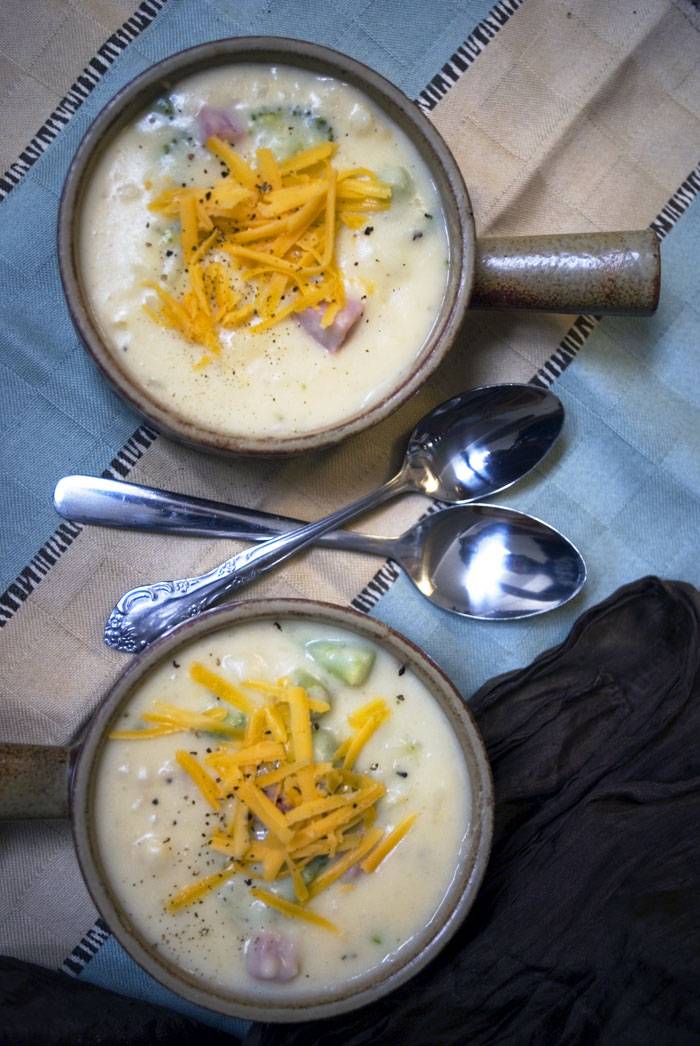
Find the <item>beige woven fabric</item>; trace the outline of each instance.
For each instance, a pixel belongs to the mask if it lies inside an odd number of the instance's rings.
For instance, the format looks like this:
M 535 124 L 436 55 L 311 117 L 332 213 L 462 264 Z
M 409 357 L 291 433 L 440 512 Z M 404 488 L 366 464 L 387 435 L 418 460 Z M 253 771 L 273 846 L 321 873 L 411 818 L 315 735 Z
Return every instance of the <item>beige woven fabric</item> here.
M 454 151 L 470 188 L 479 232 L 495 234 L 638 227 L 648 224 L 696 163 L 700 129 L 700 53 L 694 15 L 686 0 L 568 0 L 528 0 L 435 108 L 432 117 Z M 0 635 L 0 736 L 7 740 L 63 742 L 74 733 L 126 662 L 100 641 L 104 617 L 122 592 L 136 583 L 204 571 L 232 552 L 231 544 L 86 529 Z M 503 380 L 527 381 L 555 349 L 573 318 L 480 313 L 470 316 L 455 348 L 428 386 L 390 420 L 343 446 L 313 457 L 267 464 L 223 461 L 158 440 L 130 475 L 133 480 L 299 516 L 321 515 L 386 478 L 408 428 L 431 406 L 471 385 Z M 58 964 L 96 917 L 81 881 L 65 825 L 0 827 L 0 950 L 50 964 Z M 130 4 L 103 0 L 44 0 L 29 31 L 23 23 L 24 1 L 6 0 L 2 13 L 10 27 L 0 42 L 0 80 L 5 92 L 21 93 L 25 110 L 1 142 L 9 164 L 23 143 L 26 127 L 39 124 L 102 40 L 130 10 Z M 379 563 L 366 557 L 315 551 L 297 559 L 250 590 L 250 595 L 303 595 L 346 603 L 366 584 Z M 395 534 L 414 520 L 424 503 L 408 498 L 364 520 L 357 528 Z M 39 52 L 45 73 L 41 81 L 32 73 Z
M 0 96 L 4 97 L 0 121 L 0 170 L 5 171 L 26 145 L 30 135 L 40 127 L 78 75 L 103 43 L 134 11 L 134 0 L 2 0 L 0 7 Z

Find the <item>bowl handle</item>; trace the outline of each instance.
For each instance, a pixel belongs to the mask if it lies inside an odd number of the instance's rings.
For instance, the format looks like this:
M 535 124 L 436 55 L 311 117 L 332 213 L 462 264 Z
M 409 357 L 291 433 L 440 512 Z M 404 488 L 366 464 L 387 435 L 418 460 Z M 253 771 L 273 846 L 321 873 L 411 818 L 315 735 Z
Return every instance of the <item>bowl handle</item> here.
M 495 309 L 520 309 L 571 314 L 625 314 L 648 315 L 654 312 L 658 304 L 660 280 L 660 254 L 658 240 L 652 228 L 636 231 L 602 232 L 523 237 L 486 238 L 477 243 L 475 273 L 471 302 L 472 307 Z
M 33 818 L 63 818 L 69 816 L 69 786 L 73 752 L 68 747 L 13 744 L 2 743 L 0 747 L 0 820 L 15 820 Z

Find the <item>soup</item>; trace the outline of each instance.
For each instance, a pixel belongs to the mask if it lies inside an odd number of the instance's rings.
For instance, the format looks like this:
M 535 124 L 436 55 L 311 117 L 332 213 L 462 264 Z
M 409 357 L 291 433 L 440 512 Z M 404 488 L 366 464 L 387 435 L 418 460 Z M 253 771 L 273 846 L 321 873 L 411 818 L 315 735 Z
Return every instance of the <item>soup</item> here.
M 95 817 L 98 849 L 105 876 L 139 938 L 165 960 L 210 989 L 247 1001 L 295 1002 L 313 993 L 330 996 L 383 973 L 389 962 L 415 953 L 415 939 L 435 916 L 452 883 L 469 828 L 471 800 L 463 754 L 443 711 L 417 676 L 382 647 L 333 626 L 283 619 L 236 625 L 190 644 L 158 667 L 135 688 L 103 748 L 97 774 Z
M 447 280 L 447 241 L 440 201 L 426 165 L 404 133 L 366 97 L 348 84 L 293 68 L 237 64 L 188 77 L 120 133 L 103 152 L 87 188 L 81 219 L 80 263 L 88 300 L 108 346 L 130 378 L 156 403 L 182 419 L 225 435 L 289 437 L 337 425 L 380 401 L 415 361 L 438 316 Z M 333 181 L 332 200 L 314 217 L 314 199 Z

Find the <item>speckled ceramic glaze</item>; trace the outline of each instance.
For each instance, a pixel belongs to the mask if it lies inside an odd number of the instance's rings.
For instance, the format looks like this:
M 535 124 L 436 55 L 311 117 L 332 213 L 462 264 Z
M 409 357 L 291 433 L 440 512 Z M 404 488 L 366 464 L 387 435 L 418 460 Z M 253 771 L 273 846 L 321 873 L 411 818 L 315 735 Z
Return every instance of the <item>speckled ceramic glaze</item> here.
M 651 228 L 639 231 L 590 233 L 487 239 L 477 245 L 475 272 L 471 304 L 480 308 L 515 308 L 558 313 L 615 314 L 652 314 L 658 305 L 660 278 L 660 255 L 658 241 Z
M 83 874 L 95 904 L 120 943 L 145 970 L 170 989 L 198 1005 L 229 1015 L 268 1021 L 297 1021 L 331 1016 L 360 1007 L 390 992 L 418 972 L 451 939 L 473 903 L 488 862 L 492 836 L 493 794 L 489 764 L 480 735 L 463 700 L 451 682 L 420 649 L 385 624 L 347 608 L 305 600 L 263 600 L 213 610 L 180 626 L 134 659 L 98 709 L 78 750 L 0 744 L 0 818 L 67 816 L 68 807 L 68 773 L 74 763 L 70 793 L 75 843 Z M 362 987 L 345 987 L 329 998 L 313 997 L 286 1005 L 241 1005 L 234 995 L 210 991 L 168 962 L 134 933 L 130 920 L 114 896 L 100 859 L 94 826 L 95 774 L 109 730 L 143 677 L 165 658 L 171 658 L 182 645 L 235 624 L 284 619 L 319 621 L 351 631 L 384 647 L 413 671 L 439 704 L 455 734 L 464 759 L 472 800 L 468 838 L 459 855 L 454 878 L 433 920 L 414 938 L 415 946 L 399 959 L 387 962 L 381 974 Z
M 125 400 L 161 431 L 179 440 L 217 452 L 268 456 L 295 453 L 336 443 L 389 416 L 426 381 L 455 342 L 468 304 L 494 308 L 525 308 L 573 313 L 577 311 L 647 313 L 654 310 L 658 295 L 659 255 L 654 234 L 649 230 L 631 234 L 612 233 L 567 237 L 486 241 L 477 246 L 469 196 L 457 164 L 441 137 L 416 105 L 376 72 L 344 55 L 314 44 L 281 38 L 252 37 L 220 40 L 178 53 L 144 72 L 114 97 L 91 125 L 72 163 L 61 200 L 58 236 L 59 262 L 65 294 L 75 324 L 84 343 L 99 368 Z M 340 422 L 299 435 L 273 437 L 231 436 L 189 421 L 167 410 L 130 376 L 105 344 L 82 284 L 78 255 L 82 199 L 96 162 L 117 133 L 156 98 L 184 77 L 219 65 L 245 62 L 290 65 L 341 80 L 364 92 L 410 139 L 432 174 L 442 204 L 448 235 L 448 278 L 443 302 L 432 330 L 412 366 L 398 376 L 395 386 L 372 406 Z M 473 289 L 475 260 L 480 278 Z

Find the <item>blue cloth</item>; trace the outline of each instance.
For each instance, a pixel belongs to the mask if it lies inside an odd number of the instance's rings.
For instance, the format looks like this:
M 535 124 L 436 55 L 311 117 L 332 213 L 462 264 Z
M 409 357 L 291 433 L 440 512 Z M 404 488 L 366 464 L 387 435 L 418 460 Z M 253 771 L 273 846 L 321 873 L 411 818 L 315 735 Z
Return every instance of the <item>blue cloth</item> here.
M 127 996 L 171 1009 L 198 1020 L 222 1031 L 232 1033 L 242 1037 L 249 1026 L 250 1022 L 235 1018 L 228 1018 L 190 1003 L 158 983 L 136 964 L 113 937 L 109 937 L 87 964 L 81 974 L 80 979 Z

